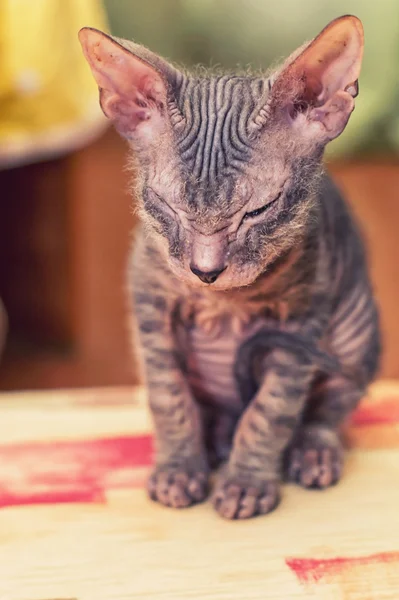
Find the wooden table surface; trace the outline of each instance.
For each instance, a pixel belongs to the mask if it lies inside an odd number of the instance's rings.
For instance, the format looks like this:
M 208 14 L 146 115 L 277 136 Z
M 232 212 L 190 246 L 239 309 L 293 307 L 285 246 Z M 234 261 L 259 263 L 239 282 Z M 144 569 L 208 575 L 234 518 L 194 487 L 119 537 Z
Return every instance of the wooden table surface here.
M 145 477 L 152 459 L 151 424 L 145 405 L 145 395 L 142 389 L 115 388 L 56 392 L 4 394 L 0 397 L 0 600 L 129 600 L 133 598 L 187 600 L 193 599 L 231 600 L 399 600 L 399 383 L 387 381 L 376 383 L 356 414 L 346 434 L 351 446 L 342 483 L 327 492 L 308 491 L 286 485 L 280 508 L 268 516 L 242 522 L 225 522 L 213 512 L 210 503 L 177 512 L 149 502 L 144 491 Z

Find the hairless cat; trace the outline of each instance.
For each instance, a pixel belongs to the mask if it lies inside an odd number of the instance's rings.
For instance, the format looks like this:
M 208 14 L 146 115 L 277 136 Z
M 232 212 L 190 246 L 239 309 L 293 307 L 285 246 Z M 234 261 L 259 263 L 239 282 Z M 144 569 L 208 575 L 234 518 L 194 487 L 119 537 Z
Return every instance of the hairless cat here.
M 323 168 L 324 146 L 342 133 L 354 108 L 364 44 L 363 25 L 355 16 L 344 16 L 331 22 L 315 39 L 296 50 L 280 68 L 262 76 L 239 74 L 189 73 L 176 68 L 140 45 L 85 27 L 78 36 L 100 91 L 101 108 L 130 146 L 136 200 L 141 220 L 129 263 L 129 282 L 154 428 L 156 461 L 147 485 L 151 499 L 178 509 L 206 499 L 210 469 L 222 463 L 213 495 L 214 508 L 224 518 L 237 519 L 268 513 L 278 505 L 283 477 L 307 488 L 325 488 L 339 481 L 344 461 L 339 427 L 354 410 L 377 371 L 380 352 L 379 319 L 368 272 L 363 242 L 352 215 Z

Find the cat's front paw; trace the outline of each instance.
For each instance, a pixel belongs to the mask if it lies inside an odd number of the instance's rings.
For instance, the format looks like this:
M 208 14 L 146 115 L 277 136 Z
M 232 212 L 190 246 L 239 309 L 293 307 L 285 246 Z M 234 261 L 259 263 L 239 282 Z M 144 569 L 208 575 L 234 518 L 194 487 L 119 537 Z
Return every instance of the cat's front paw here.
M 328 487 L 337 483 L 341 477 L 343 465 L 343 452 L 341 443 L 339 439 L 338 434 L 325 428 L 309 427 L 299 432 L 292 444 L 288 449 L 286 457 L 286 471 L 288 480 L 296 483 L 306 488 L 322 489 Z
M 270 512 L 276 508 L 280 500 L 279 485 L 278 481 L 273 481 L 253 482 L 249 484 L 236 475 L 232 475 L 227 472 L 221 478 L 218 484 L 213 499 L 214 508 L 223 518 L 230 519 L 244 519 L 266 514 Z
M 205 469 L 197 468 L 187 465 L 169 467 L 167 466 L 157 466 L 149 477 L 147 485 L 148 493 L 151 499 L 169 507 L 178 508 L 184 508 L 203 501 L 208 496 L 208 474 Z

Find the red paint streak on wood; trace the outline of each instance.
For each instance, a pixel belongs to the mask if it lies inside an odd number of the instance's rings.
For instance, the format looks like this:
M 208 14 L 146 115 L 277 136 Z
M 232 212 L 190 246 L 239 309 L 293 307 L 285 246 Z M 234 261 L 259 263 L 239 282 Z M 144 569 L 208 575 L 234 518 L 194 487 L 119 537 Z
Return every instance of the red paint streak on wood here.
M 134 437 L 124 437 L 82 441 L 36 442 L 0 446 L 0 507 L 29 504 L 35 504 L 81 502 L 101 502 L 105 501 L 107 491 L 113 489 L 141 487 L 143 483 L 142 469 L 152 463 L 152 439 L 150 435 Z
M 362 405 L 355 412 L 352 419 L 352 424 L 356 427 L 375 425 L 399 423 L 399 398 L 389 398 L 384 400 Z
M 0 509 L 8 506 L 29 505 L 52 504 L 85 503 L 104 503 L 105 499 L 103 490 L 96 489 L 96 486 L 85 488 L 83 485 L 79 490 L 79 485 L 75 485 L 69 490 L 67 485 L 63 486 L 62 485 L 52 489 L 42 490 L 22 491 L 21 490 L 15 491 L 0 490 Z
M 399 552 L 387 552 L 360 557 L 339 557 L 328 559 L 298 558 L 287 558 L 285 562 L 290 569 L 294 572 L 300 583 L 305 584 L 317 583 L 323 578 L 327 579 L 341 574 L 352 567 L 357 566 L 365 566 L 373 564 L 386 564 L 399 562 Z

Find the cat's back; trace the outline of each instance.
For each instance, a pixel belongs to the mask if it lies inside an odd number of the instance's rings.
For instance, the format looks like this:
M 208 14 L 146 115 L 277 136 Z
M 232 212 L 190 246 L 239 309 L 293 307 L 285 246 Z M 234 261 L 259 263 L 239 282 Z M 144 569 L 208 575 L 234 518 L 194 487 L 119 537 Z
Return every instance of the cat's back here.
M 322 256 L 325 266 L 330 276 L 330 283 L 334 283 L 334 288 L 339 297 L 343 295 L 345 290 L 350 290 L 359 280 L 368 280 L 367 267 L 367 246 L 359 222 L 353 213 L 347 200 L 329 175 L 325 174 L 322 180 L 319 193 L 320 207 L 319 237 L 321 242 Z
M 319 191 L 319 197 L 321 206 L 322 224 L 322 231 L 327 235 L 333 236 L 338 241 L 345 242 L 350 238 L 364 246 L 358 222 L 351 209 L 348 199 L 340 190 L 329 173 L 325 172 L 322 179 Z
M 326 293 L 330 294 L 332 311 L 329 327 L 330 349 L 347 365 L 362 365 L 369 377 L 374 376 L 379 364 L 380 344 L 379 316 L 369 275 L 367 256 L 367 241 L 363 237 L 360 227 L 347 202 L 330 178 L 326 175 L 322 185 L 320 198 L 321 202 L 321 214 L 320 233 L 322 244 L 322 259 L 328 272 Z

